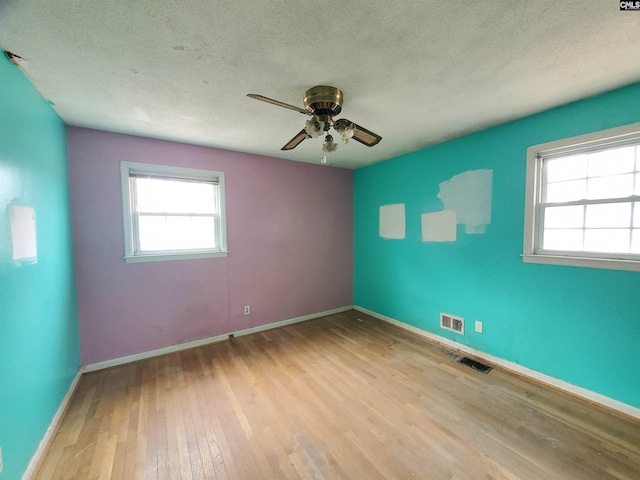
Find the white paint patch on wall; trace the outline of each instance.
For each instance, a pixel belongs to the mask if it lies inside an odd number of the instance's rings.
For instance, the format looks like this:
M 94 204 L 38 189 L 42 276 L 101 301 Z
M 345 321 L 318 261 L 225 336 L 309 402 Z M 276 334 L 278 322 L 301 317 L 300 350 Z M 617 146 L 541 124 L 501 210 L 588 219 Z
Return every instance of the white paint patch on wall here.
M 32 207 L 17 205 L 8 205 L 8 214 L 10 225 L 12 248 L 12 258 L 16 264 L 37 263 L 37 252 L 36 231 L 35 212 Z
M 425 213 L 421 214 L 422 228 L 422 242 L 455 242 L 457 238 L 457 218 L 456 211 L 450 210 L 444 210 L 439 212 Z
M 441 183 L 438 197 L 443 201 L 445 210 L 455 210 L 457 217 L 457 222 L 465 225 L 465 233 L 470 234 L 483 234 L 486 230 L 486 225 L 490 224 L 491 220 L 492 190 L 492 169 L 482 169 L 469 171 L 456 175 L 449 180 Z
M 379 213 L 379 233 L 380 237 L 388 239 L 405 239 L 405 204 L 391 204 L 389 205 L 380 206 Z

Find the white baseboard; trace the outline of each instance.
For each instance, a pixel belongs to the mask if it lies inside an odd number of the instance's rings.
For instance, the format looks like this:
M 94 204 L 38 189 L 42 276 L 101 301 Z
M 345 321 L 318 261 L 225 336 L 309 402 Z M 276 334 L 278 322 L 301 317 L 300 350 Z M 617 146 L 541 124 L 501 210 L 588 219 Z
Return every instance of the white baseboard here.
M 50 424 L 45 433 L 22 476 L 22 480 L 30 480 L 34 474 L 43 455 L 57 430 L 58 425 L 79 383 L 82 373 L 79 371 L 74 378 L 69 387 L 50 423 Z
M 608 408 L 640 420 L 640 409 L 603 395 L 536 371 L 515 363 L 495 356 L 440 336 L 359 306 L 354 306 L 354 309 L 417 334 L 428 339 L 485 360 L 490 363 L 538 381 Z
M 81 373 L 91 372 L 130 363 L 158 356 L 189 349 L 196 347 L 227 340 L 231 334 L 236 337 L 268 330 L 321 317 L 352 310 L 354 305 L 349 305 L 343 307 L 298 317 L 273 323 L 268 324 L 210 337 L 189 342 L 153 350 L 87 365 L 80 368 Z

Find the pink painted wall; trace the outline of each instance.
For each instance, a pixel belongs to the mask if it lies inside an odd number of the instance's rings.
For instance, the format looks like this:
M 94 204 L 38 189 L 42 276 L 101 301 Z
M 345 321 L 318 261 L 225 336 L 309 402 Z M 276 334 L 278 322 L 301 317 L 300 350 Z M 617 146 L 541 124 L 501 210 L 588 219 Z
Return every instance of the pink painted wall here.
M 79 128 L 68 127 L 69 162 L 82 361 L 84 365 L 350 305 L 353 301 L 353 171 L 253 155 Z M 221 171 L 225 173 L 229 256 L 222 258 L 129 264 L 124 263 L 123 229 L 119 164 L 122 160 Z M 243 316 L 243 305 L 251 305 L 251 315 Z

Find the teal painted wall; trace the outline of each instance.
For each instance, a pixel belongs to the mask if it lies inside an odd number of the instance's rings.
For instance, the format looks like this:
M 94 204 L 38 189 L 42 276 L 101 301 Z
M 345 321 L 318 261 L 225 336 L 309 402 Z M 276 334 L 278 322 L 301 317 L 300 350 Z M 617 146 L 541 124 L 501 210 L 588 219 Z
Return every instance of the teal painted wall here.
M 0 55 L 0 447 L 3 453 L 4 467 L 0 479 L 15 480 L 21 477 L 78 370 L 79 364 L 79 342 L 72 245 L 65 125 L 21 72 Z M 31 206 L 35 209 L 36 217 L 38 259 L 36 264 L 17 266 L 12 259 L 11 237 L 7 208 L 12 203 Z
M 355 171 L 355 254 L 354 301 L 357 305 L 540 372 L 640 408 L 640 379 L 635 358 L 640 350 L 640 273 L 586 268 L 525 264 L 520 258 L 523 242 L 526 150 L 528 146 L 632 123 L 640 121 L 640 83 L 473 134 Z M 493 169 L 492 218 L 484 235 L 470 235 L 458 224 L 456 243 L 422 243 L 421 238 L 421 213 L 442 210 L 443 204 L 437 197 L 440 183 L 459 173 L 478 169 Z M 378 213 L 380 205 L 406 203 L 406 240 L 380 239 L 378 232 Z M 439 328 L 440 311 L 466 318 L 465 336 Z M 473 332 L 474 320 L 484 321 L 484 334 Z

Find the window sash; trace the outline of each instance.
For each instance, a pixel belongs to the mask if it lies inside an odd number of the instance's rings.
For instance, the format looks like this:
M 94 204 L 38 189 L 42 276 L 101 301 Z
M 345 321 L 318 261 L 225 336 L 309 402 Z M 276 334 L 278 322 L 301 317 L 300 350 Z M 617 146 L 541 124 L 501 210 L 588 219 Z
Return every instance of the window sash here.
M 534 253 L 545 255 L 575 256 L 580 257 L 633 260 L 640 261 L 640 254 L 631 253 L 632 248 L 633 232 L 640 229 L 640 227 L 634 227 L 633 222 L 633 218 L 635 205 L 632 200 L 622 202 L 617 202 L 618 204 L 627 203 L 631 203 L 630 214 L 630 221 L 628 227 L 611 226 L 609 227 L 586 227 L 586 208 L 583 209 L 583 221 L 581 227 L 572 227 L 568 226 L 555 228 L 545 228 L 545 212 L 547 205 L 540 205 L 539 214 L 539 223 L 540 227 L 537 232 Z M 628 236 L 628 248 L 629 252 L 611 252 L 587 250 L 585 246 L 586 235 L 588 231 L 593 231 L 595 230 L 601 231 L 608 230 L 623 230 L 627 232 Z M 543 248 L 545 231 L 552 231 L 555 230 L 572 230 L 577 232 L 581 232 L 583 249 L 579 250 Z M 584 203 L 571 202 L 570 206 L 584 206 L 598 204 L 611 204 L 615 202 L 596 202 Z M 565 206 L 565 204 L 554 204 L 551 206 Z
M 149 213 L 141 212 L 134 212 L 133 217 L 134 240 L 135 240 L 134 255 L 151 255 L 166 254 L 189 253 L 195 253 L 218 252 L 222 251 L 221 238 L 221 217 L 219 213 L 211 214 L 191 214 L 159 213 L 153 212 Z M 208 218 L 212 218 L 214 222 L 214 247 L 206 248 L 187 248 L 183 249 L 179 248 L 165 249 L 142 249 L 140 239 L 140 217 L 162 217 L 169 218 L 173 217 L 184 218 L 203 217 Z
M 629 253 L 619 253 L 600 251 L 592 251 L 584 249 L 584 236 L 587 230 L 627 230 L 629 234 L 629 250 L 631 250 L 632 235 L 634 230 L 633 219 L 634 211 L 636 202 L 640 202 L 640 196 L 636 195 L 625 197 L 596 199 L 585 199 L 561 202 L 538 202 L 537 211 L 537 219 L 536 223 L 538 226 L 534 246 L 534 254 L 581 256 L 592 258 L 599 258 L 635 260 L 640 260 L 640 254 Z M 574 250 L 566 249 L 560 250 L 543 248 L 544 240 L 545 230 L 553 230 L 553 228 L 545 228 L 545 213 L 548 208 L 570 206 L 606 205 L 609 204 L 631 204 L 629 227 L 586 227 L 586 218 L 583 218 L 582 227 L 569 227 L 557 228 L 568 230 L 580 230 L 583 234 L 583 250 Z M 540 197 L 544 197 L 544 190 L 547 182 L 543 182 L 540 189 Z M 586 216 L 586 208 L 583 208 L 583 215 Z M 543 170 L 543 179 L 544 177 L 544 166 L 540 166 Z

